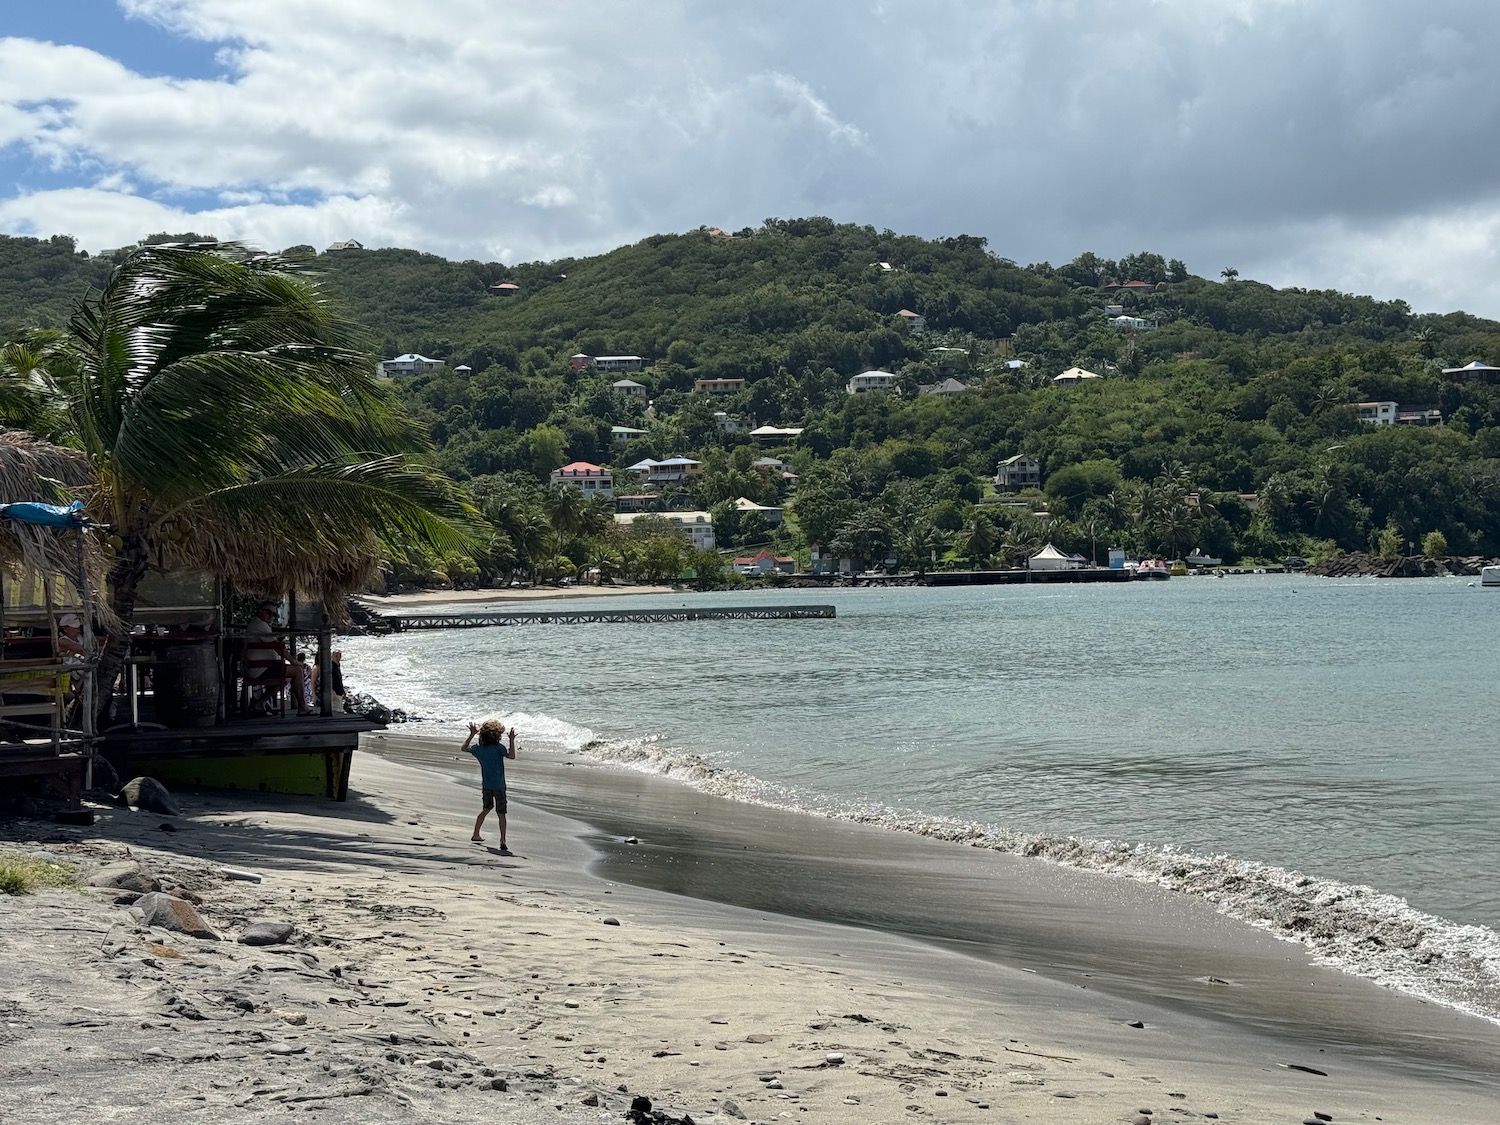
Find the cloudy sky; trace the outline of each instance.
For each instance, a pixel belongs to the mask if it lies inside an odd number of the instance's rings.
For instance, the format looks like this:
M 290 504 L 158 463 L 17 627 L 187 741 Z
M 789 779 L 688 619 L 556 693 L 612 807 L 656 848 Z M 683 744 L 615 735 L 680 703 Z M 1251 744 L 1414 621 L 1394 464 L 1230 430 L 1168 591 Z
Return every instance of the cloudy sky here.
M 0 32 L 0 230 L 25 234 L 73 233 L 90 250 L 126 244 L 151 231 L 191 229 L 273 248 L 346 239 L 508 262 L 598 252 L 652 233 L 814 214 L 927 236 L 983 234 L 995 253 L 1024 262 L 1153 249 L 1211 277 L 1226 265 L 1275 284 L 1338 288 L 1409 300 L 1418 311 L 1461 309 L 1500 318 L 1500 88 L 1488 67 L 1500 38 L 1500 5 L 1487 0 L 552 0 L 5 0 Z

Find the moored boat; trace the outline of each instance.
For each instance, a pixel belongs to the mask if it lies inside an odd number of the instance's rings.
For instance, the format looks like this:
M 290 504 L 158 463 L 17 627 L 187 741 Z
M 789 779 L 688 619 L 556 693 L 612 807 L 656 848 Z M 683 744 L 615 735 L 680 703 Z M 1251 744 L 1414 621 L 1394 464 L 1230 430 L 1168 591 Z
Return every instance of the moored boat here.
M 1500 587 L 1500 565 L 1488 565 L 1481 568 L 1481 587 Z
M 1135 575 L 1136 579 L 1155 580 L 1167 580 L 1171 575 L 1170 567 L 1162 559 L 1148 559 L 1138 563 L 1135 568 Z

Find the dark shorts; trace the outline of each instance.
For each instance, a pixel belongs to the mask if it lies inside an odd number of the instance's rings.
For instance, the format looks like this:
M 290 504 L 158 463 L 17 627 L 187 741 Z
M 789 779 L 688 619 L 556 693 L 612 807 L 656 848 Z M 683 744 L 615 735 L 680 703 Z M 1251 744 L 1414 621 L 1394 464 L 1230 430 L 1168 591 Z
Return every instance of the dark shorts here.
M 502 788 L 496 789 L 487 788 L 482 790 L 484 812 L 495 808 L 500 815 L 505 815 L 507 811 L 507 802 L 506 789 Z

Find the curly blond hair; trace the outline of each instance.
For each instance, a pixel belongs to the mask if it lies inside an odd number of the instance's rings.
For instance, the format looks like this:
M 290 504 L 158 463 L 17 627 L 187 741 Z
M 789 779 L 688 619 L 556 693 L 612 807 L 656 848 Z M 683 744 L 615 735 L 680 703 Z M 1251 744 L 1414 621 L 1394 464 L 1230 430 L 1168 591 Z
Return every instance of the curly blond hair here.
M 505 730 L 504 724 L 497 719 L 488 719 L 481 723 L 479 730 L 479 740 L 481 744 L 486 745 L 496 744 L 500 742 Z

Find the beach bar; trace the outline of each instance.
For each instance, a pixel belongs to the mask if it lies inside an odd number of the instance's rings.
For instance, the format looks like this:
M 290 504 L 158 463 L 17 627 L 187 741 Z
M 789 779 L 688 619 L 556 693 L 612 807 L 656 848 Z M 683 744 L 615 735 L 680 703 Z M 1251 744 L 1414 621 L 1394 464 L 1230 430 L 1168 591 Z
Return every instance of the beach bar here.
M 237 592 L 226 580 L 201 572 L 151 573 L 140 588 L 130 652 L 113 704 L 113 721 L 100 732 L 100 751 L 122 775 L 146 774 L 168 784 L 314 795 L 340 801 L 346 799 L 352 758 L 361 734 L 383 728 L 383 724 L 344 710 L 334 691 L 332 621 L 323 606 L 288 595 L 275 605 L 276 624 L 255 637 L 251 623 L 267 600 Z M 310 708 L 302 697 L 303 653 L 308 655 L 309 678 L 314 684 Z M 272 647 L 278 654 L 268 660 L 256 656 Z

